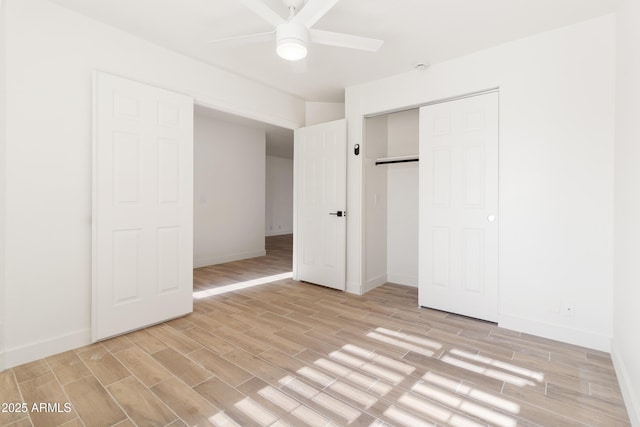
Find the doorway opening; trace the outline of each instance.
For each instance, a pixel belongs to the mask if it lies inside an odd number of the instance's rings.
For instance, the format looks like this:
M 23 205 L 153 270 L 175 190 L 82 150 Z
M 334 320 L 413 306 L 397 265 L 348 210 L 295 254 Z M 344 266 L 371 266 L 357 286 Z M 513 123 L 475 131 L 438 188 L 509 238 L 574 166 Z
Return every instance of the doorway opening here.
M 292 271 L 293 195 L 293 130 L 283 128 L 196 105 L 194 113 L 194 298 L 223 292 L 223 286 L 230 290 L 243 286 L 247 287 L 283 278 Z

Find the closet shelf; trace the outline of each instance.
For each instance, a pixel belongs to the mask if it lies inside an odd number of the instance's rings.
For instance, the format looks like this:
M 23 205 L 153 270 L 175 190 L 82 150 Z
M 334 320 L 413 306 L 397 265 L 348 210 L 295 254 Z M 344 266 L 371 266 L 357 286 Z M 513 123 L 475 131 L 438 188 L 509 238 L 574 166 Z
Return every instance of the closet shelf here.
M 376 159 L 375 165 L 392 164 L 397 163 L 418 162 L 419 160 L 418 155 L 410 155 L 406 156 L 400 156 L 380 158 Z

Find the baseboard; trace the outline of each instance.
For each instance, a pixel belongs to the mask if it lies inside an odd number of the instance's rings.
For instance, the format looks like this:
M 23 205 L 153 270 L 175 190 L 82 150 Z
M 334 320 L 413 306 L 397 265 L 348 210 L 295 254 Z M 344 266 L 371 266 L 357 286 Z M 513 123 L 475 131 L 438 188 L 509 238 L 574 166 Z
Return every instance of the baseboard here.
M 261 250 L 257 251 L 243 253 L 226 255 L 222 256 L 208 256 L 194 257 L 194 268 L 202 267 L 219 264 L 223 263 L 236 261 L 245 259 L 258 257 L 267 255 L 265 250 Z
M 407 286 L 418 288 L 418 276 L 413 276 L 400 274 L 388 273 L 387 276 L 387 281 L 391 283 Z
M 607 352 L 611 352 L 611 337 L 599 334 L 581 330 L 563 327 L 558 325 L 535 321 L 514 316 L 499 314 L 498 326 L 505 328 L 567 343 Z
M 365 282 L 363 286 L 362 293 L 363 294 L 364 294 L 387 282 L 387 275 L 385 274 L 376 277 Z
M 290 230 L 286 230 L 270 231 L 265 233 L 265 237 L 269 237 L 283 235 L 293 234 L 293 230 L 291 228 Z
M 84 329 L 72 333 L 41 341 L 23 346 L 7 349 L 5 353 L 5 368 L 9 368 L 63 352 L 81 347 L 90 344 L 90 329 Z
M 632 426 L 635 427 L 640 427 L 640 390 L 634 390 L 633 385 L 630 380 L 631 376 L 629 374 L 623 359 L 621 358 L 620 353 L 617 349 L 615 339 L 612 341 L 612 348 L 611 355 L 616 374 L 622 393 L 629 418 Z

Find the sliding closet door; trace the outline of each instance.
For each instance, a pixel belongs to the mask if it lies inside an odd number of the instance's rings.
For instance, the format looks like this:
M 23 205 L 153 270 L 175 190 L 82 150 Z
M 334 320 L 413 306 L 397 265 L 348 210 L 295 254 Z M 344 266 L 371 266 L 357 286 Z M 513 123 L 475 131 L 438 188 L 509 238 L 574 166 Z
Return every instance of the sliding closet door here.
M 419 304 L 423 306 L 497 322 L 498 253 L 498 92 L 427 106 L 420 109 L 419 182 L 420 193 L 419 270 Z

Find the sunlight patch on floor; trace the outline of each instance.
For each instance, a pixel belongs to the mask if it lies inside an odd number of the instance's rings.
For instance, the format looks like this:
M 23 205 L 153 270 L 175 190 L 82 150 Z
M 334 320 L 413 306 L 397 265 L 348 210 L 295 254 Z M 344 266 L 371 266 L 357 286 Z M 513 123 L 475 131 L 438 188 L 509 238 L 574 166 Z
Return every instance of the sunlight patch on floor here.
M 342 347 L 342 349 L 357 356 L 359 356 L 365 359 L 370 360 L 384 366 L 402 373 L 408 375 L 415 371 L 415 367 L 411 366 L 407 364 L 376 353 L 351 344 L 347 344 Z
M 200 291 L 194 292 L 192 296 L 196 299 L 200 299 L 229 292 L 245 289 L 285 279 L 292 279 L 292 272 L 288 272 L 281 274 L 263 277 L 233 284 Z
M 369 332 L 365 335 L 368 337 L 384 343 L 390 344 L 408 351 L 412 351 L 419 354 L 430 357 L 434 355 L 434 351 L 412 343 L 403 341 L 402 339 L 395 338 L 387 335 L 376 332 Z
M 300 405 L 298 402 L 271 386 L 267 386 L 259 391 L 258 394 L 272 403 L 288 412 L 290 412 Z
M 501 371 L 481 366 L 462 360 L 456 358 L 449 355 L 445 355 L 440 360 L 451 365 L 455 366 L 502 381 L 521 387 L 528 386 L 535 386 L 535 383 L 528 379 L 527 379 Z
M 282 384 L 282 386 L 316 403 L 340 417 L 345 419 L 348 424 L 356 420 L 361 414 L 361 412 L 323 392 L 319 391 L 296 378 L 289 376 L 287 376 L 278 381 Z
M 407 341 L 416 344 L 426 347 L 429 347 L 438 350 L 442 348 L 442 344 L 435 341 L 431 340 L 407 333 L 403 332 L 399 332 L 391 330 L 382 327 L 378 327 L 374 329 L 377 332 Z
M 452 349 L 450 353 L 457 356 L 469 359 L 506 370 L 516 374 L 532 378 L 539 382 L 544 381 L 544 374 L 540 372 L 536 372 L 522 367 L 483 356 L 456 349 Z
M 396 385 L 400 383 L 404 378 L 404 376 L 382 367 L 365 361 L 359 358 L 352 356 L 341 351 L 334 351 L 328 356 L 340 362 L 348 365 L 388 381 Z
M 505 415 L 472 402 L 458 395 L 446 392 L 431 386 L 424 384 L 416 384 L 412 390 L 420 395 L 449 407 L 457 409 L 470 415 L 487 421 L 496 426 L 503 427 L 516 427 L 516 421 L 512 418 Z
M 223 412 L 219 412 L 213 416 L 208 419 L 214 426 L 221 427 L 230 427 L 234 426 L 241 427 L 235 421 Z
M 481 401 L 489 405 L 508 412 L 516 414 L 520 412 L 520 405 L 516 403 L 474 388 L 462 383 L 459 381 L 455 381 L 432 372 L 427 372 L 422 378 L 427 382 L 449 390 L 458 394 L 468 396 L 476 400 Z
M 259 404 L 248 397 L 246 397 L 235 404 L 234 406 L 243 412 L 248 416 L 261 425 L 266 427 L 278 421 L 278 418 L 272 414 L 264 408 Z
M 376 378 L 367 376 L 358 372 L 356 372 L 330 360 L 323 358 L 315 360 L 314 364 L 355 384 L 362 387 L 379 396 L 384 396 L 392 390 L 392 386 Z
M 471 420 L 443 408 L 436 404 L 405 392 L 398 400 L 399 403 L 416 412 L 421 413 L 431 418 L 434 418 L 443 423 L 450 426 L 463 427 L 484 427 L 484 425 Z
M 419 418 L 392 405 L 387 409 L 385 410 L 384 415 L 388 417 L 396 422 L 400 425 L 408 427 L 433 427 L 434 424 L 425 421 Z

